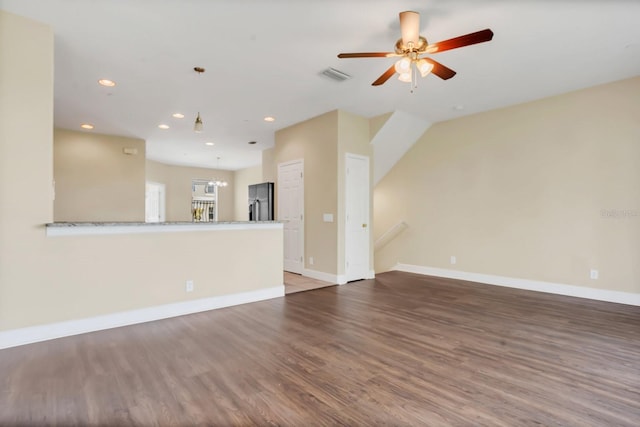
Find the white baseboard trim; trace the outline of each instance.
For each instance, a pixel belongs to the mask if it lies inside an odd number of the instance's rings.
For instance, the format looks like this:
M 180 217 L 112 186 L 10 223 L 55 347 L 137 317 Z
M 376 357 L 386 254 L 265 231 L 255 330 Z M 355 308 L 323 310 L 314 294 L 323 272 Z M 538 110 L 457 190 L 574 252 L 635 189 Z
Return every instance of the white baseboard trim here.
M 312 278 L 318 280 L 320 280 L 331 283 L 341 285 L 347 284 L 347 275 L 336 275 L 328 273 L 307 269 L 303 269 L 302 274 L 303 276 Z M 369 270 L 365 279 L 371 279 L 375 278 L 375 270 Z
M 640 306 L 640 294 L 631 293 L 619 291 L 614 291 L 571 285 L 491 275 L 438 268 L 397 263 L 393 270 L 432 276 L 455 279 L 513 288 L 570 296 L 595 300 L 625 304 L 629 305 Z
M 4 331 L 0 331 L 0 349 L 18 346 L 58 338 L 141 323 L 184 315 L 226 307 L 265 300 L 284 296 L 284 285 L 246 292 L 181 302 L 146 308 L 115 313 L 82 319 L 66 321 L 49 324 Z

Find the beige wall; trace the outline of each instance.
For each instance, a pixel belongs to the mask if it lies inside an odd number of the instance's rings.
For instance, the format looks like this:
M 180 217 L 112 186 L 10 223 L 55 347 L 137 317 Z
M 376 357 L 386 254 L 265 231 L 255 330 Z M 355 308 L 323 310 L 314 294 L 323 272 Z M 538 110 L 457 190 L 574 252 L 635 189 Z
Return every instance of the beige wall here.
M 333 111 L 275 132 L 276 143 L 273 149 L 263 151 L 263 176 L 268 180 L 277 181 L 277 168 L 278 164 L 299 159 L 304 159 L 304 209 L 305 213 L 304 230 L 304 246 L 305 268 L 336 275 L 338 270 L 337 255 L 338 234 L 337 222 L 329 223 L 323 222 L 322 213 L 331 213 L 337 216 L 337 168 L 338 112 Z M 314 257 L 314 266 L 307 266 L 309 257 Z M 276 183 L 276 204 L 278 195 Z
M 335 110 L 276 132 L 276 143 L 274 148 L 263 152 L 263 177 L 267 180 L 277 181 L 277 166 L 282 163 L 299 159 L 304 160 L 304 205 L 305 213 L 304 236 L 305 268 L 338 276 L 345 274 L 345 169 L 345 157 L 347 153 L 362 155 L 370 158 L 370 171 L 373 171 L 372 148 L 369 142 L 370 125 L 369 120 L 351 113 Z M 335 222 L 323 222 L 324 213 L 332 214 Z M 373 240 L 370 251 L 370 261 L 373 266 Z M 308 265 L 309 257 L 314 257 L 314 266 Z
M 166 194 L 166 221 L 192 221 L 191 208 L 191 187 L 193 179 L 211 179 L 215 178 L 228 181 L 229 186 L 218 188 L 218 213 L 219 221 L 233 221 L 235 208 L 234 201 L 234 172 L 224 170 L 168 165 L 153 161 L 146 160 L 146 180 L 165 184 Z
M 53 177 L 53 32 L 47 26 L 0 11 L 0 168 L 0 331 L 100 315 L 170 303 L 282 286 L 282 230 L 236 230 L 126 235 L 46 237 L 44 224 L 53 221 L 52 183 Z M 185 280 L 195 280 L 195 292 L 185 294 Z M 256 261 L 251 269 L 246 268 L 247 257 Z M 265 253 L 264 246 L 274 249 Z
M 248 210 L 248 186 L 264 182 L 262 175 L 262 165 L 234 171 L 234 221 L 249 221 Z
M 55 221 L 144 221 L 145 217 L 144 195 L 145 191 L 145 140 L 61 129 L 54 129 L 54 168 L 55 192 L 54 217 Z M 128 155 L 122 151 L 126 148 L 138 150 L 136 155 Z
M 433 125 L 375 188 L 375 235 L 379 236 L 400 220 L 406 220 L 409 226 L 398 238 L 376 253 L 376 271 L 383 271 L 401 263 L 629 292 L 640 294 L 640 144 L 640 77 Z M 627 217 L 603 217 L 602 212 L 629 210 Z M 590 269 L 599 269 L 600 280 L 589 279 Z M 451 254 L 458 258 L 455 267 L 448 262 Z
M 165 184 L 166 186 L 169 181 L 170 173 L 169 169 L 171 166 L 166 164 L 155 161 L 149 160 L 147 159 L 145 162 L 145 180 L 148 181 Z M 186 190 L 190 192 L 190 188 Z
M 56 288 L 42 273 L 41 263 L 46 260 L 48 253 L 45 242 L 43 224 L 53 221 L 53 126 L 53 32 L 49 27 L 5 12 L 0 12 L 0 102 L 0 331 L 20 323 L 14 313 L 21 310 L 35 315 L 46 300 L 38 295 L 37 288 Z M 31 293 L 31 298 L 23 299 L 22 295 Z

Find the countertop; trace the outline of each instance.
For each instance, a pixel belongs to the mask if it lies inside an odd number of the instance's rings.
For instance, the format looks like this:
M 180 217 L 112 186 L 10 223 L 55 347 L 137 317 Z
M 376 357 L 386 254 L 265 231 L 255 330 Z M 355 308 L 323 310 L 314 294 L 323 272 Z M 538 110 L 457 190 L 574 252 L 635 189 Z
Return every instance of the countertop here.
M 155 227 L 179 225 L 196 225 L 213 226 L 220 225 L 241 224 L 245 225 L 258 224 L 276 224 L 283 223 L 280 221 L 217 221 L 207 222 L 181 221 L 159 222 L 137 222 L 61 222 L 47 223 L 45 227 L 101 227 L 124 226 L 148 226 Z
M 92 235 L 121 234 L 157 233 L 176 232 L 185 232 L 202 231 L 207 232 L 227 230 L 248 230 L 271 229 L 283 229 L 283 221 L 230 221 L 208 222 L 197 222 L 177 221 L 175 222 L 161 222 L 157 223 L 135 222 L 56 222 L 46 224 L 46 232 L 47 236 Z

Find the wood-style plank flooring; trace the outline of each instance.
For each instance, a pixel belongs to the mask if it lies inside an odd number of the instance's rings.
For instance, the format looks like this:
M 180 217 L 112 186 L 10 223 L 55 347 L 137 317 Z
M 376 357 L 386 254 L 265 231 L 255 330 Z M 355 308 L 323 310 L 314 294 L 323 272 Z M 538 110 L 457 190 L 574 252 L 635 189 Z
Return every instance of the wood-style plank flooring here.
M 640 308 L 395 272 L 378 275 L 376 279 L 293 294 L 278 299 L 39 343 L 0 351 L 0 425 L 116 425 L 313 426 L 318 425 L 469 426 L 640 426 Z
M 318 280 L 297 274 L 292 273 L 284 271 L 284 278 L 285 294 L 289 295 L 288 294 L 306 291 L 331 286 L 337 286 L 333 283 Z

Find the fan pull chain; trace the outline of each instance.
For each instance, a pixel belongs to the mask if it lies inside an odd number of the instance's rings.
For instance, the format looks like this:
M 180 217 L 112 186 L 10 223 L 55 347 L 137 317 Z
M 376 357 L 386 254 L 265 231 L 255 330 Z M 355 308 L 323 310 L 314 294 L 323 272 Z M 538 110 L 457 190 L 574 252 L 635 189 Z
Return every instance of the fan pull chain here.
M 411 74 L 411 84 L 410 93 L 412 93 L 415 91 L 413 90 L 417 88 L 417 71 L 416 66 L 412 61 L 410 70 Z

